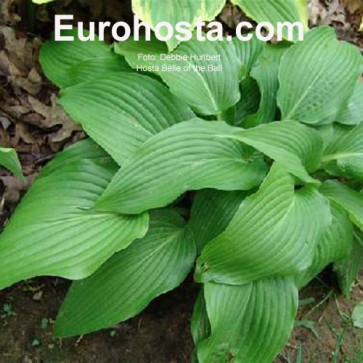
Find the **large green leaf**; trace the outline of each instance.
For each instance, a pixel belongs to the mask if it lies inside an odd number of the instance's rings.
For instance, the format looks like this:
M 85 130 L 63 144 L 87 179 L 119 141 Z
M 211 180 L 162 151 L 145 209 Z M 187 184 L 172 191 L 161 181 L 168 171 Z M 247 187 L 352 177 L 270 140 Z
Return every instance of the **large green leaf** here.
M 345 295 L 349 297 L 351 288 L 352 285 L 363 265 L 363 235 L 361 231 L 355 229 L 354 236 L 353 247 L 350 254 L 344 259 L 334 264 L 334 269 L 338 277 L 339 282 L 341 290 Z
M 174 27 L 179 22 L 189 22 L 192 26 L 190 30 L 194 29 L 194 22 L 200 17 L 202 20 L 209 21 L 213 20 L 221 11 L 225 4 L 226 0 L 155 0 L 133 0 L 132 2 L 133 12 L 141 19 L 147 22 L 154 29 L 157 24 L 161 22 L 168 22 Z M 174 36 L 168 43 L 169 50 L 172 50 L 180 43 Z M 167 35 L 163 28 L 159 33 L 163 36 Z
M 336 121 L 342 124 L 350 125 L 354 125 L 358 124 L 363 123 L 363 82 L 361 81 L 356 84 L 352 95 L 349 100 L 348 105 L 344 106 L 340 111 L 336 119 Z
M 187 103 L 197 114 L 210 115 L 220 114 L 235 105 L 240 98 L 239 87 L 239 77 L 241 65 L 234 46 L 232 42 L 201 42 L 194 38 L 180 45 L 177 49 L 169 54 L 174 57 L 183 57 L 187 59 L 171 60 L 163 60 L 166 50 L 161 42 L 154 40 L 150 42 L 142 41 L 128 41 L 120 43 L 115 46 L 116 52 L 125 56 L 130 65 L 137 69 L 141 66 L 149 67 L 149 71 L 158 74 L 170 88 L 171 92 Z M 180 69 L 166 69 L 165 66 L 180 67 Z M 214 60 L 206 60 L 206 57 L 214 57 Z M 143 59 L 151 55 L 154 59 Z M 209 68 L 212 66 L 217 67 L 214 71 Z
M 107 154 L 88 140 L 70 148 L 61 154 L 45 168 L 23 199 L 0 237 L 0 288 L 6 287 L 20 280 L 42 275 L 60 276 L 71 279 L 81 279 L 91 274 L 104 262 L 117 251 L 127 247 L 134 239 L 144 236 L 148 227 L 148 215 L 127 216 L 97 211 L 92 208 L 94 204 L 106 187 L 118 168 Z
M 281 166 L 274 164 L 270 172 L 258 192 L 244 199 L 238 211 L 225 231 L 212 241 L 207 244 L 197 262 L 196 278 L 200 281 L 205 282 L 212 281 L 231 284 L 242 284 L 264 278 L 292 275 L 299 273 L 309 267 L 312 262 L 318 241 L 329 225 L 331 219 L 330 208 L 325 198 L 312 187 L 306 187 L 295 190 L 294 179 Z
M 0 147 L 0 167 L 4 167 L 10 171 L 20 180 L 24 182 L 25 180 L 22 171 L 21 165 L 16 152 L 14 149 Z
M 170 93 L 167 88 L 152 78 L 134 73 L 116 72 L 63 90 L 60 102 L 73 119 L 81 124 L 87 133 L 99 144 L 120 164 L 130 157 L 144 141 L 153 135 L 179 122 L 193 118 L 194 114 L 185 104 Z
M 333 216 L 332 222 L 328 230 L 324 233 L 317 246 L 312 264 L 306 272 L 297 276 L 298 285 L 301 287 L 305 285 L 319 273 L 330 263 L 342 260 L 349 254 L 352 248 L 353 240 L 353 227 L 346 212 L 340 207 L 333 203 L 331 205 L 332 218 Z
M 42 46 L 40 54 L 40 61 L 43 71 L 48 79 L 61 88 L 74 85 L 83 81 L 91 80 L 108 72 L 123 71 L 129 71 L 131 70 L 124 58 L 114 53 L 109 46 L 99 40 L 82 42 L 78 37 L 77 29 L 62 31 L 62 36 L 73 36 L 75 41 L 58 41 L 52 40 L 47 42 Z
M 197 192 L 194 200 L 188 227 L 193 233 L 196 243 L 198 252 L 200 252 L 207 243 L 219 235 L 225 230 L 237 211 L 242 201 L 246 197 L 246 192 L 240 191 L 233 191 L 229 192 L 210 189 L 206 189 Z
M 232 3 L 239 6 L 247 16 L 259 22 L 270 22 L 277 30 L 277 23 L 282 22 L 289 22 L 293 23 L 297 22 L 301 22 L 306 30 L 308 29 L 308 21 L 307 0 L 259 0 L 255 1 L 251 0 L 231 0 Z M 283 35 L 286 39 L 290 35 L 285 27 Z M 293 35 L 296 40 L 298 39 L 298 34 L 296 28 L 294 28 Z
M 162 210 L 152 214 L 149 231 L 144 238 L 135 242 L 128 248 L 116 254 L 108 261 L 94 274 L 87 279 L 73 283 L 60 311 L 55 326 L 55 335 L 62 337 L 84 334 L 114 325 L 139 313 L 157 296 L 173 289 L 183 281 L 192 268 L 195 257 L 195 245 L 191 236 L 183 227 L 185 223 L 175 211 Z
M 247 363 L 270 363 L 286 343 L 293 328 L 298 302 L 298 293 L 292 278 L 275 278 L 263 280 L 240 286 L 233 286 L 211 283 L 205 284 L 205 297 L 208 314 L 211 326 L 211 337 L 198 344 L 198 357 L 200 363 L 217 363 L 224 362 Z
M 282 114 L 282 119 L 292 119 L 310 124 L 328 123 L 336 120 L 337 114 L 344 105 L 346 105 L 353 92 L 356 83 L 362 69 L 362 57 L 357 47 L 347 43 L 337 41 L 334 29 L 327 27 L 320 27 L 312 30 L 307 33 L 304 41 L 297 43 L 290 48 L 282 58 L 279 76 L 280 86 L 277 98 Z
M 129 214 L 136 214 L 154 208 L 166 206 L 187 190 L 197 190 L 207 188 L 213 188 L 223 190 L 247 190 L 259 184 L 266 171 L 264 163 L 260 160 L 248 159 L 242 147 L 237 141 L 228 139 L 220 136 L 235 131 L 235 128 L 228 125 L 223 122 L 211 122 L 195 119 L 173 126 L 154 136 L 144 143 L 135 153 L 133 157 L 126 161 L 96 205 L 99 210 L 114 211 Z
M 323 141 L 318 132 L 298 122 L 290 121 L 279 121 L 240 131 L 228 137 L 231 137 L 251 146 L 262 152 L 283 166 L 294 175 L 304 181 L 309 182 L 314 181 L 305 170 L 314 171 L 319 167 L 323 151 Z
M 363 231 L 363 193 L 358 192 L 339 182 L 333 181 L 326 181 L 320 189 L 321 193 L 322 193 L 328 198 L 339 205 L 348 212 L 353 223 L 357 225 Z
M 324 169 L 325 168 L 333 174 L 341 174 L 355 178 L 359 180 L 363 181 L 363 122 L 352 129 L 335 128 L 335 133 L 331 139 L 324 153 L 323 162 Z
M 267 45 L 254 66 L 251 71 L 251 75 L 257 82 L 259 86 L 261 95 L 260 104 L 258 112 L 248 117 L 243 124 L 243 126 L 248 127 L 259 125 L 259 124 L 271 122 L 276 120 L 277 107 L 276 96 L 279 86 L 278 75 L 281 58 L 288 47 L 286 43 L 279 43 L 276 45 Z

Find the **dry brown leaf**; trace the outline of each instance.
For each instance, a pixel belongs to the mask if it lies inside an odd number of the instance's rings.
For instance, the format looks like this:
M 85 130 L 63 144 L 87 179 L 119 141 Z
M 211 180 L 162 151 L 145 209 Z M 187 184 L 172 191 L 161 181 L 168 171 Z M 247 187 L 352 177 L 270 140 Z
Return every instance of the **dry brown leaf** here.
M 361 0 L 341 0 L 343 4 L 350 13 L 353 14 L 357 12 L 363 13 L 363 1 Z

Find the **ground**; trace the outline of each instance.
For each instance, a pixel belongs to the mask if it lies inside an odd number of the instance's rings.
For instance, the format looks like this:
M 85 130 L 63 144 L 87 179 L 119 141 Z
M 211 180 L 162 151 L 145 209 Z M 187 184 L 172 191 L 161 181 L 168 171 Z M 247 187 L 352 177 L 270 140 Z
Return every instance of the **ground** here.
M 193 352 L 193 344 L 189 329 L 190 319 L 197 289 L 190 279 L 173 292 L 158 298 L 142 313 L 134 318 L 109 329 L 82 337 L 61 340 L 52 337 L 52 327 L 59 307 L 69 285 L 68 281 L 52 278 L 40 278 L 16 285 L 0 293 L 0 363 L 30 362 L 57 363 L 87 363 L 91 362 L 104 363 L 188 363 Z M 327 272 L 301 292 L 299 314 L 293 334 L 285 349 L 276 360 L 276 363 L 314 362 L 319 363 L 363 363 L 363 332 L 353 327 L 350 317 L 353 306 L 363 299 L 363 286 L 358 283 L 353 287 L 351 300 L 344 298 L 336 288 L 335 282 L 327 280 L 331 274 Z
M 110 329 L 79 338 L 60 340 L 52 337 L 52 325 L 70 282 L 55 278 L 41 278 L 21 283 L 0 292 L 0 363 L 31 362 L 58 363 L 108 362 L 137 363 L 189 363 L 193 348 L 189 325 L 194 301 L 198 290 L 191 278 L 174 292 L 158 298 L 140 315 Z M 101 20 L 110 19 L 130 21 L 130 4 L 128 0 L 89 1 L 60 0 L 55 3 L 38 9 L 36 13 L 20 0 L 2 0 L 0 6 L 0 145 L 15 147 L 19 153 L 28 184 L 24 186 L 4 171 L 0 171 L 0 228 L 6 222 L 27 188 L 45 163 L 66 146 L 84 137 L 83 131 L 73 124 L 56 103 L 57 90 L 44 79 L 38 61 L 39 48 L 52 27 L 51 20 L 54 13 L 75 13 L 78 20 Z M 353 327 L 350 317 L 352 309 L 357 302 L 363 300 L 363 273 L 352 290 L 352 295 L 349 300 L 341 295 L 330 271 L 327 271 L 301 292 L 298 320 L 290 341 L 276 360 L 277 363 L 324 362 L 363 363 L 363 332 Z M 363 2 L 359 0 L 310 0 L 310 24 L 329 24 L 335 27 L 339 37 L 354 43 L 363 51 L 362 33 L 358 33 L 363 7 Z M 220 18 L 232 28 L 242 15 L 231 7 L 227 7 Z

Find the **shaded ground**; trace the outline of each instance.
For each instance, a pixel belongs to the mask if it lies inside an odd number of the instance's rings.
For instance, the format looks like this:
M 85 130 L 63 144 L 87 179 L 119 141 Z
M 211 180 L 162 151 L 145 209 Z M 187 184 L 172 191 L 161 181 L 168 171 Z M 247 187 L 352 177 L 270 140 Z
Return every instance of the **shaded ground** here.
M 359 279 L 352 290 L 351 298 L 347 299 L 337 290 L 335 281 L 329 281 L 333 273 L 328 269 L 325 273 L 300 292 L 300 306 L 295 328 L 291 338 L 284 351 L 275 362 L 282 363 L 292 363 L 308 362 L 325 363 L 329 362 L 338 363 L 363 363 L 363 331 L 352 326 L 351 315 L 352 309 L 356 303 L 363 300 L 363 273 L 361 273 Z
M 115 363 L 189 363 L 193 349 L 193 345 L 189 330 L 189 326 L 193 303 L 196 296 L 196 288 L 190 280 L 173 292 L 156 299 L 143 313 L 133 319 L 109 329 L 80 338 L 60 340 L 52 337 L 52 326 L 59 307 L 69 285 L 66 280 L 50 278 L 41 278 L 17 285 L 0 293 L 0 363 L 32 362 L 57 363 Z M 276 359 L 276 363 L 314 362 L 319 363 L 363 363 L 363 334 L 361 330 L 353 328 L 350 318 L 352 308 L 356 302 L 363 300 L 363 287 L 358 284 L 354 287 L 351 300 L 345 299 L 329 284 L 317 280 L 301 292 L 301 306 L 295 330 L 284 352 Z
M 173 292 L 156 300 L 140 315 L 111 329 L 78 339 L 57 340 L 52 337 L 51 330 L 57 311 L 69 285 L 67 281 L 51 278 L 41 278 L 17 285 L 0 293 L 0 363 L 24 362 L 67 363 L 105 362 L 140 363 L 189 363 L 193 348 L 189 328 L 189 322 L 197 289 L 190 280 Z M 51 16 L 55 13 L 74 13 L 79 20 L 130 20 L 130 1 L 126 0 L 72 0 L 60 0 L 50 6 L 39 8 L 35 15 L 26 5 L 29 1 L 13 0 L 0 0 L 0 145 L 15 147 L 19 153 L 29 186 L 40 168 L 61 149 L 85 136 L 56 104 L 57 90 L 43 78 L 38 62 L 38 55 L 42 40 L 33 34 L 46 35 L 52 28 Z M 276 362 L 280 363 L 319 362 L 363 363 L 363 332 L 353 328 L 350 318 L 352 307 L 363 298 L 362 282 L 354 287 L 351 300 L 344 299 L 335 288 L 334 281 L 328 281 L 331 274 L 327 273 L 322 280 L 315 281 L 301 293 L 301 307 L 299 311 L 299 320 L 289 343 Z M 356 43 L 363 51 L 363 36 L 358 32 L 363 6 L 363 0 L 310 0 L 311 24 L 333 24 L 340 38 Z M 0 226 L 7 220 L 26 188 L 5 172 L 0 170 Z M 228 6 L 221 17 L 232 28 L 242 15 Z
M 158 362 L 162 363 L 181 362 L 189 362 L 193 347 L 188 327 L 189 319 L 196 293 L 192 283 L 186 283 L 173 293 L 161 297 L 155 301 L 139 316 L 113 328 L 77 339 L 60 340 L 52 337 L 52 327 L 57 311 L 69 285 L 66 281 L 58 279 L 42 278 L 18 285 L 0 293 L 0 362 L 5 363 L 22 362 L 26 363 L 35 362 L 53 363 L 68 362 L 76 363 L 97 362 L 118 362 L 127 363 Z

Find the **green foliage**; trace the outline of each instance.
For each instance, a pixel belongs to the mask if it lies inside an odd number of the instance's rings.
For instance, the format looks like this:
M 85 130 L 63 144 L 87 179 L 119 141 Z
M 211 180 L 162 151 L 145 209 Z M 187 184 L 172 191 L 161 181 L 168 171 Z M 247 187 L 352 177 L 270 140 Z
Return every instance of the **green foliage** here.
M 358 49 L 347 43 L 336 41 L 334 29 L 327 27 L 320 27 L 312 30 L 306 34 L 304 41 L 296 44 L 288 50 L 282 60 L 279 75 L 280 87 L 277 97 L 278 104 L 281 110 L 283 119 L 290 119 L 311 124 L 322 124 L 337 121 L 337 115 L 340 110 L 347 105 L 362 70 L 362 58 Z
M 277 278 L 263 279 L 247 284 L 235 286 L 212 283 L 205 284 L 204 293 L 207 313 L 211 327 L 211 333 L 209 337 L 198 344 L 198 357 L 200 362 L 266 362 L 271 362 L 277 354 L 283 347 L 291 332 L 298 305 L 298 297 L 297 290 L 291 278 Z
M 149 67 L 150 71 L 158 74 L 169 87 L 172 92 L 185 102 L 196 112 L 203 115 L 215 115 L 227 110 L 236 104 L 240 100 L 239 85 L 239 76 L 243 66 L 239 60 L 234 44 L 230 42 L 201 42 L 196 39 L 192 39 L 191 41 L 183 43 L 175 50 L 171 53 L 177 57 L 187 56 L 188 60 L 178 60 L 167 62 L 168 66 L 191 67 L 196 67 L 190 71 L 182 72 L 175 70 L 164 70 L 163 65 L 165 62 L 160 55 L 168 51 L 162 43 L 154 39 L 151 44 L 145 40 L 137 42 L 135 47 L 135 41 L 131 40 L 120 43 L 116 46 L 116 52 L 125 56 L 127 60 L 133 68 L 142 66 Z M 221 56 L 218 60 L 211 62 L 203 58 L 193 59 L 189 58 L 190 54 L 195 55 L 206 55 L 217 57 Z M 223 69 L 228 69 L 228 72 L 210 72 L 201 70 L 204 66 L 206 70 L 210 64 Z M 155 56 L 156 60 L 140 59 L 139 54 L 151 54 Z M 149 52 L 150 47 L 153 47 L 153 53 Z
M 0 167 L 4 167 L 10 171 L 20 180 L 24 182 L 25 181 L 24 177 L 22 173 L 21 165 L 15 150 L 10 148 L 6 148 L 0 147 Z
M 52 275 L 75 279 L 84 278 L 91 274 L 116 252 L 125 248 L 137 238 L 143 237 L 148 228 L 148 214 L 142 214 L 135 216 L 120 215 L 107 212 L 96 211 L 93 206 L 111 180 L 117 170 L 117 166 L 105 152 L 90 140 L 86 140 L 71 147 L 59 155 L 43 169 L 40 175 L 20 204 L 0 238 L 0 263 L 2 271 L 0 275 L 0 287 L 3 288 L 23 279 L 43 275 Z
M 279 22 L 289 21 L 290 22 L 302 22 L 306 31 L 308 28 L 308 21 L 307 0 L 261 0 L 257 1 L 245 0 L 231 0 L 232 3 L 239 6 L 247 16 L 259 22 L 269 21 L 274 25 Z M 295 30 L 294 32 L 294 38 L 298 38 Z M 287 30 L 285 30 L 284 35 L 287 39 Z
M 73 284 L 60 311 L 55 328 L 55 334 L 61 336 L 69 336 L 83 334 L 114 325 L 135 315 L 147 306 L 150 301 L 159 295 L 173 289 L 183 281 L 192 268 L 195 258 L 195 245 L 192 234 L 184 228 L 185 222 L 175 210 L 154 211 L 151 215 L 149 230 L 145 237 L 135 242 L 127 249 L 117 253 L 110 259 L 94 274 L 88 278 Z
M 71 42 L 65 41 L 47 41 L 41 49 L 42 68 L 48 79 L 61 88 L 71 86 L 96 77 L 101 76 L 114 71 L 129 71 L 130 68 L 125 60 L 116 56 L 109 46 L 98 40 L 91 42 L 83 42 L 77 38 L 77 30 L 72 30 L 62 31 L 62 36 L 73 36 L 75 40 Z M 52 72 L 56 68 L 58 72 Z
M 75 280 L 62 306 L 55 325 L 56 335 L 62 337 L 84 334 L 114 325 L 139 313 L 152 299 L 178 286 L 196 265 L 195 280 L 201 284 L 192 319 L 192 333 L 196 345 L 195 359 L 201 362 L 270 363 L 286 342 L 293 327 L 297 306 L 297 291 L 332 262 L 343 291 L 347 295 L 363 260 L 362 235 L 363 226 L 362 161 L 363 151 L 362 84 L 357 81 L 362 69 L 362 57 L 354 46 L 338 41 L 332 29 L 323 27 L 307 31 L 305 42 L 270 45 L 254 42 L 242 44 L 235 39 L 231 42 L 200 43 L 194 40 L 178 45 L 174 40 L 167 44 L 156 41 L 127 41 L 110 48 L 101 42 L 45 43 L 40 58 L 46 76 L 61 88 L 59 102 L 74 120 L 80 123 L 90 138 L 67 149 L 45 167 L 22 201 L 0 238 L 0 287 L 4 288 L 23 279 L 41 275 L 60 276 Z M 154 24 L 162 19 L 172 22 L 197 18 L 212 19 L 225 2 L 191 1 L 184 8 L 178 0 L 168 7 L 156 0 L 133 1 L 135 13 Z M 306 20 L 304 1 L 264 1 L 265 8 L 257 2 L 234 0 L 256 20 Z M 160 55 L 169 52 L 175 56 L 191 53 L 221 55 L 222 72 L 164 71 Z M 190 60 L 193 66 L 208 66 L 207 60 Z M 152 54 L 158 60 L 151 62 L 137 54 Z M 135 71 L 139 67 L 146 67 L 147 73 Z

